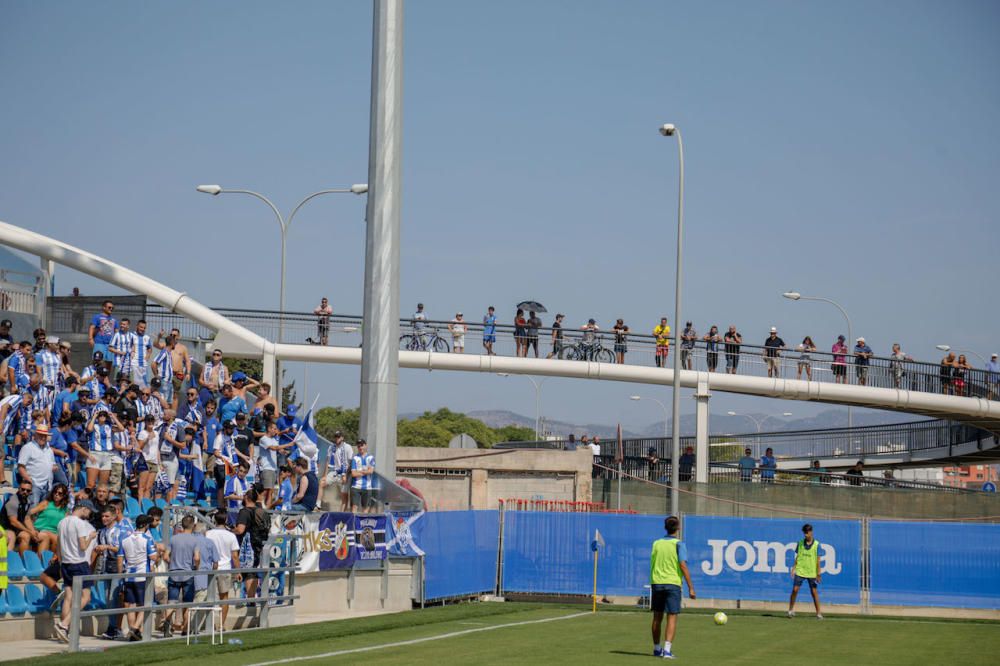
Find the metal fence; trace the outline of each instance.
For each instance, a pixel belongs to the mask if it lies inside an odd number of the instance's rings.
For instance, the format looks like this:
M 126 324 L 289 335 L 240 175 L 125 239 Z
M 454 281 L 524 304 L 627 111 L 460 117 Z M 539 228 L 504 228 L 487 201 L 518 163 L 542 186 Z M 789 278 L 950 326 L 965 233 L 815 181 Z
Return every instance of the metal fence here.
M 45 299 L 45 284 L 37 275 L 23 272 L 5 269 L 0 269 L 0 311 L 40 316 Z
M 685 366 L 692 370 L 759 376 L 776 376 L 831 383 L 835 382 L 989 398 L 1000 392 L 1000 374 L 976 368 L 954 368 L 935 363 L 873 355 L 866 363 L 850 351 L 842 356 L 823 351 L 802 351 L 795 339 L 788 341 L 788 349 L 769 350 L 761 344 L 729 344 L 698 339 L 684 353 Z M 626 364 L 672 367 L 672 358 L 658 357 L 655 339 L 651 334 L 631 332 L 617 340 L 613 331 L 600 331 L 591 342 L 584 339 L 585 332 L 574 326 L 560 329 L 561 339 L 553 339 L 553 328 L 539 327 L 537 334 L 515 338 L 515 327 L 497 323 L 492 351 L 501 356 L 517 356 L 522 341 L 527 344 L 520 352 L 530 357 L 617 362 L 620 354 Z M 281 330 L 283 342 L 298 344 L 326 344 L 332 346 L 357 347 L 361 345 L 362 318 L 338 314 L 322 318 L 311 313 L 223 308 L 213 308 L 216 312 L 268 339 L 277 340 Z M 401 325 L 401 349 L 453 352 L 455 337 L 449 330 L 450 320 L 427 320 L 418 331 L 412 319 L 402 318 Z M 188 339 L 213 339 L 214 332 L 158 305 L 146 304 L 142 313 L 152 334 L 176 328 Z M 63 297 L 48 299 L 53 332 L 72 332 L 73 313 L 79 311 L 81 299 Z M 466 320 L 465 353 L 485 354 L 483 343 L 484 324 Z M 87 320 L 100 306 L 83 301 Z M 669 355 L 677 352 L 676 333 L 671 339 Z

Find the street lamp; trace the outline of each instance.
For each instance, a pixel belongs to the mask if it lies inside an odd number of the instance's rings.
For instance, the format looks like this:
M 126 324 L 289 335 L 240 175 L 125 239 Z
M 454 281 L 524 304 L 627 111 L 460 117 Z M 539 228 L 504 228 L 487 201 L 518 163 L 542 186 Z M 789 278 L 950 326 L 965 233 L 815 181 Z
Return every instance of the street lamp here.
M 732 411 L 726 412 L 730 416 L 740 416 L 748 418 L 755 424 L 758 436 L 755 445 L 757 450 L 754 455 L 759 455 L 760 441 L 760 435 L 762 431 L 763 424 L 769 419 L 778 417 L 771 415 L 766 415 L 759 420 L 753 416 L 749 414 Z M 781 416 L 786 417 L 792 416 L 792 412 L 783 412 Z
M 680 373 L 681 367 L 678 340 L 681 321 L 682 269 L 684 181 L 684 159 L 682 135 L 680 129 L 673 124 L 668 123 L 659 127 L 660 134 L 665 137 L 677 136 L 679 166 L 676 265 L 675 291 L 674 330 L 675 351 L 673 367 L 672 395 L 672 436 L 671 467 L 671 513 L 679 514 L 679 478 L 678 474 L 680 455 Z
M 283 342 L 285 307 L 286 241 L 289 228 L 296 214 L 305 203 L 318 196 L 337 193 L 364 194 L 368 191 L 368 184 L 355 184 L 347 188 L 321 190 L 310 195 L 301 200 L 292 210 L 286 220 L 281 214 L 275 205 L 265 196 L 254 191 L 238 189 L 226 189 L 216 184 L 196 186 L 196 191 L 214 196 L 221 194 L 244 194 L 252 196 L 266 203 L 275 215 L 280 228 L 281 238 L 279 305 L 279 324 L 278 343 Z M 280 405 L 281 397 L 281 379 L 279 370 L 275 378 L 275 393 Z
M 976 352 L 971 350 L 959 349 L 955 349 L 954 351 L 961 354 L 970 354 L 976 356 L 982 362 L 984 366 L 987 365 L 987 360 L 980 354 Z M 952 350 L 951 346 L 946 344 L 940 344 L 936 345 L 936 349 L 945 352 L 953 351 Z
M 855 344 L 852 329 L 852 323 L 845 309 L 839 304 L 833 300 L 821 297 L 803 296 L 798 292 L 791 291 L 781 294 L 784 298 L 795 301 L 802 300 L 821 301 L 835 306 L 845 318 L 848 329 L 848 345 Z M 847 408 L 848 416 L 848 428 L 851 429 L 853 425 L 852 409 L 849 404 Z
M 668 431 L 668 422 L 670 414 L 663 402 L 655 398 L 647 397 L 636 395 L 630 396 L 630 400 L 636 401 L 647 400 L 654 402 L 661 407 L 664 413 L 664 440 L 669 436 Z
M 530 380 L 535 387 L 536 395 L 535 408 L 536 406 L 535 433 L 535 437 L 536 441 L 540 441 L 540 398 L 541 386 L 548 377 L 544 377 L 540 380 L 535 380 L 535 378 L 529 375 L 521 375 Z M 497 376 L 504 377 L 509 377 L 511 373 L 499 372 Z

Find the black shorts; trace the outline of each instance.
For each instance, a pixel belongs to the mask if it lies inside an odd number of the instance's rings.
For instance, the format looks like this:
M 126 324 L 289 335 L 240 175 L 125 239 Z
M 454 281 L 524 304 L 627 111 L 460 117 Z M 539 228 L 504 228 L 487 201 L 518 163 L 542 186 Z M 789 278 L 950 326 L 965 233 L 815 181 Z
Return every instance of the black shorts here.
M 831 367 L 834 376 L 846 376 L 846 365 L 840 364 L 833 364 Z
M 213 475 L 217 489 L 222 490 L 225 488 L 226 478 L 225 465 L 215 465 L 213 468 Z
M 62 577 L 67 588 L 71 588 L 75 577 L 78 576 L 88 575 L 92 573 L 89 563 L 79 563 L 77 564 L 62 564 L 61 569 Z M 94 586 L 94 580 L 87 580 L 82 582 L 82 588 L 85 589 Z
M 137 605 L 144 605 L 145 601 L 145 595 L 146 581 L 138 581 L 134 582 L 126 581 L 124 584 L 124 602 L 129 603 L 133 603 Z
M 51 578 L 57 582 L 61 580 L 62 576 L 60 563 L 58 559 L 53 558 L 43 572 L 43 574 Z
M 651 610 L 655 612 L 666 613 L 672 615 L 678 615 L 681 611 L 681 587 L 678 585 L 667 584 L 663 585 L 655 584 L 651 586 Z

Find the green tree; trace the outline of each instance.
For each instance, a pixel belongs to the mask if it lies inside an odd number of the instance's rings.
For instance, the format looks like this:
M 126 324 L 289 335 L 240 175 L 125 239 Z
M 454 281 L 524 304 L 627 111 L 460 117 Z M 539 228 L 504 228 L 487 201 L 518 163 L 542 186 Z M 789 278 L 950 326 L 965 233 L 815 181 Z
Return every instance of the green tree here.
M 513 425 L 509 425 L 494 429 L 497 434 L 499 442 L 532 441 L 535 439 L 535 431 L 531 428 Z
M 263 361 L 256 359 L 234 358 L 224 358 L 223 361 L 231 375 L 238 371 L 245 373 L 248 376 L 259 381 L 263 375 Z M 281 405 L 284 407 L 296 403 L 297 397 L 294 380 L 288 383 L 284 381 L 286 373 L 283 368 L 281 372 L 282 378 L 282 396 Z
M 417 419 L 399 421 L 397 425 L 397 445 L 415 447 L 435 447 L 442 448 L 447 447 L 452 435 L 448 430 L 430 420 L 421 417 Z
M 315 412 L 316 429 L 319 434 L 332 442 L 337 429 L 342 432 L 346 440 L 353 443 L 359 436 L 360 408 L 347 408 L 339 407 L 323 407 Z

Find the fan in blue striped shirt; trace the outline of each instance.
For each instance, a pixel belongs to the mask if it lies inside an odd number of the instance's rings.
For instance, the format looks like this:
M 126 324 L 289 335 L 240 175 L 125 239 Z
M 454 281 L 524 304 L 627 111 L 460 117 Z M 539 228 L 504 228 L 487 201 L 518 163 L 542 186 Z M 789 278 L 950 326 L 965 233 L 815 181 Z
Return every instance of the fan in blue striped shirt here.
M 47 348 L 40 351 L 35 356 L 37 364 L 41 371 L 43 383 L 47 386 L 51 387 L 57 390 L 61 390 L 62 386 L 62 361 L 58 352 L 58 338 L 49 338 Z
M 90 451 L 96 453 L 111 453 L 113 449 L 113 428 L 111 423 L 114 418 L 109 412 L 103 410 L 99 411 L 95 411 L 88 424 L 87 430 L 90 435 Z
M 149 376 L 149 367 L 152 349 L 153 349 L 153 340 L 146 332 L 147 325 L 145 320 L 139 320 L 134 334 L 135 350 L 133 370 L 133 379 L 143 388 L 148 386 Z
M 129 331 L 130 323 L 126 317 L 120 320 L 119 328 L 112 336 L 108 346 L 108 350 L 112 355 L 116 373 L 130 373 L 134 360 L 136 338 L 134 334 Z

